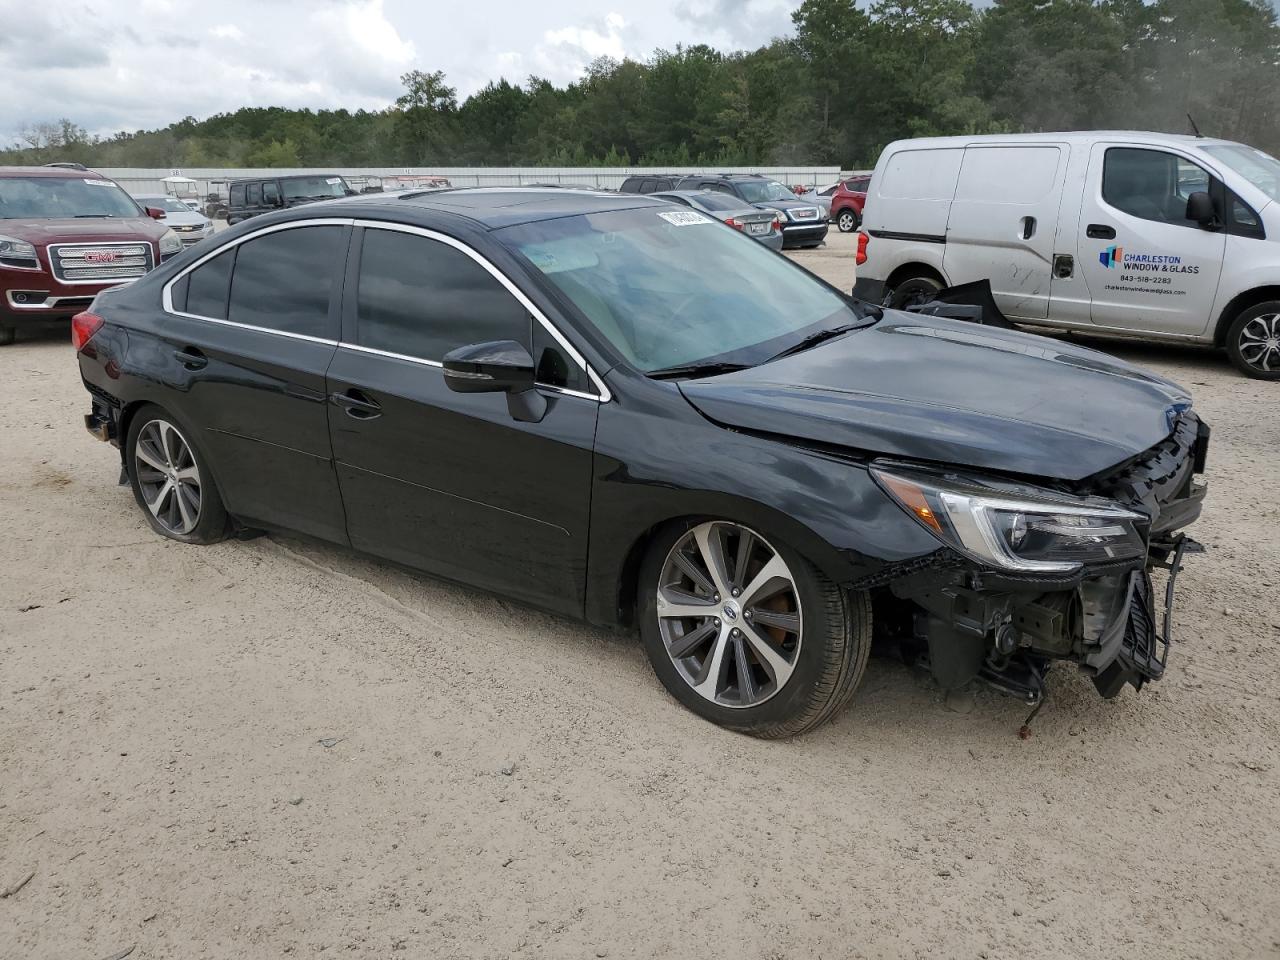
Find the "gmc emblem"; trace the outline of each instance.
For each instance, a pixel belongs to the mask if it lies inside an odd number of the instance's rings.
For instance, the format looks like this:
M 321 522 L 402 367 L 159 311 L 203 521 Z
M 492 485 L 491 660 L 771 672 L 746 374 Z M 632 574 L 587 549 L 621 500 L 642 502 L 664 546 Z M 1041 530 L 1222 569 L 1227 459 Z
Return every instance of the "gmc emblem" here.
M 95 263 L 111 263 L 117 261 L 117 253 L 109 251 L 101 251 L 99 252 L 86 252 L 84 258 L 86 262 Z

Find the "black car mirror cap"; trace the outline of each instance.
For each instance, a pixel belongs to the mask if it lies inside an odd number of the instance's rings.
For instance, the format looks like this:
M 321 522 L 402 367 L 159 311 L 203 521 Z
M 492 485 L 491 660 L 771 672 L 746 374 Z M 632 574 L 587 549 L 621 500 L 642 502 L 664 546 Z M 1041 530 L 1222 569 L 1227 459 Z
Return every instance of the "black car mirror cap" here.
M 442 364 L 446 383 L 451 390 L 462 393 L 507 392 L 517 393 L 532 389 L 535 382 L 535 367 L 533 358 L 522 344 L 509 340 L 477 343 L 457 348 L 444 355 Z
M 1210 194 L 1205 191 L 1197 191 L 1190 194 L 1187 199 L 1186 212 L 1186 219 L 1196 222 L 1205 229 L 1216 229 L 1218 222 L 1217 212 Z

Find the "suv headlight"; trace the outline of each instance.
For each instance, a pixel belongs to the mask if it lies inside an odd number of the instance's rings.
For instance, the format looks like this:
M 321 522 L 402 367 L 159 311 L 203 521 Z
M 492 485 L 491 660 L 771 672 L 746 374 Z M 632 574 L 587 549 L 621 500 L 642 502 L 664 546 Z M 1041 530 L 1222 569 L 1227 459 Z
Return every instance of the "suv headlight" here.
M 159 241 L 159 248 L 161 256 L 171 255 L 180 252 L 183 248 L 182 242 L 178 235 L 170 228 L 162 236 Z
M 775 208 L 775 212 L 781 221 L 786 222 L 790 219 L 787 209 Z
M 31 269 L 39 269 L 39 263 L 34 245 L 25 241 L 0 235 L 0 265 Z
M 1011 572 L 1036 573 L 1073 573 L 1088 563 L 1106 563 L 1140 558 L 1147 552 L 1143 532 L 1148 518 L 1100 499 L 1070 497 L 1049 491 L 1011 486 L 992 486 L 974 478 L 950 476 L 890 466 L 872 466 L 872 476 L 899 505 L 946 544 L 982 564 Z

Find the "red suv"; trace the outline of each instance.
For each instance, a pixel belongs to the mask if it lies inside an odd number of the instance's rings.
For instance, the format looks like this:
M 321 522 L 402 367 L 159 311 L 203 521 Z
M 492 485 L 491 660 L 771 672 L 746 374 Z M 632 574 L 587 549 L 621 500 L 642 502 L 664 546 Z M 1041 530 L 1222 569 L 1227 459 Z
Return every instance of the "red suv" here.
M 831 196 L 829 219 L 835 222 L 840 231 L 847 233 L 857 230 L 861 223 L 870 179 L 870 174 L 850 178 L 839 183 Z
M 183 249 L 179 236 L 156 221 L 164 218 L 164 211 L 144 209 L 114 181 L 84 168 L 52 167 L 0 167 L 0 344 L 12 343 L 17 328 L 64 322 L 87 307 L 100 290 L 133 280 Z

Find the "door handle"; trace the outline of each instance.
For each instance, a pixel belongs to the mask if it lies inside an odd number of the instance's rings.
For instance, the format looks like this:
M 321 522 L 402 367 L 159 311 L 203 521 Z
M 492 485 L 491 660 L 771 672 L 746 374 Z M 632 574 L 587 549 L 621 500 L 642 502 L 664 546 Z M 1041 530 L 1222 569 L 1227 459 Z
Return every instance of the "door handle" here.
M 343 408 L 347 415 L 360 420 L 374 419 L 382 414 L 381 405 L 358 390 L 352 389 L 342 393 L 335 393 L 330 395 L 330 401 Z
M 1093 239 L 1115 239 L 1117 234 L 1115 228 L 1107 225 L 1099 224 L 1088 224 L 1086 231 L 1086 237 Z
M 193 347 L 186 347 L 174 352 L 173 356 L 188 370 L 196 370 L 204 368 L 208 363 L 208 358 L 200 351 Z
M 1036 218 L 1031 216 L 1022 218 L 1022 231 L 1021 236 L 1023 240 L 1030 240 L 1034 235 L 1036 230 L 1037 222 Z

